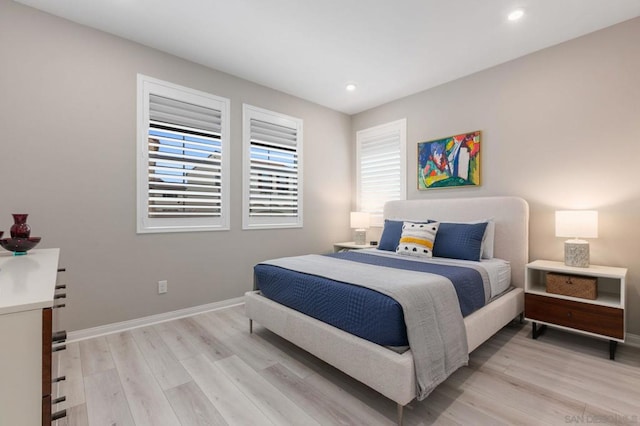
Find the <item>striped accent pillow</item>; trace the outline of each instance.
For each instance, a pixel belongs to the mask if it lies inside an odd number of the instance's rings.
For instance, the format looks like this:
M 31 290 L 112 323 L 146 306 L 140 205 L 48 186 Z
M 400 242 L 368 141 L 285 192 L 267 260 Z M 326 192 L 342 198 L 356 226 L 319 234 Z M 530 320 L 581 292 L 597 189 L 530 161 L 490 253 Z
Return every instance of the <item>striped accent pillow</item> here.
M 432 257 L 435 238 L 440 224 L 439 222 L 421 223 L 409 222 L 405 221 L 403 224 L 401 237 L 395 253 L 418 257 Z

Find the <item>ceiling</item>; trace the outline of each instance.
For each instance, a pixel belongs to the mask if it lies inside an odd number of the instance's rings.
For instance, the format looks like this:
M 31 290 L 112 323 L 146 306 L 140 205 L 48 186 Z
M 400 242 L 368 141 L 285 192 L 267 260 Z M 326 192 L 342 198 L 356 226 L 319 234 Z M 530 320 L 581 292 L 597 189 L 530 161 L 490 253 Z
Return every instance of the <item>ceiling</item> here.
M 353 114 L 444 83 L 640 15 L 640 0 L 178 0 L 17 0 L 24 4 L 242 78 L 349 114 Z M 512 23 L 505 18 L 515 8 L 522 8 L 526 13 L 521 20 Z M 350 81 L 358 86 L 354 92 L 346 92 L 345 87 Z

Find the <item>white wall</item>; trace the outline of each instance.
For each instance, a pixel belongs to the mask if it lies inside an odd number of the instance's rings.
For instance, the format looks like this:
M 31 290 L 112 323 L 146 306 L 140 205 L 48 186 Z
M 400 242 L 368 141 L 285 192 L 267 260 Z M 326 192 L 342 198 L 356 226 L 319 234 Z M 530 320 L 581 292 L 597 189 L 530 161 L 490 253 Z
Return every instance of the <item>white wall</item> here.
M 7 0 L 0 0 L 0 161 L 0 230 L 7 232 L 12 222 L 11 213 L 27 212 L 34 236 L 43 237 L 40 247 L 61 247 L 61 264 L 69 269 L 63 279 L 69 286 L 67 308 L 61 311 L 62 325 L 70 331 L 102 325 L 237 297 L 252 288 L 252 265 L 261 260 L 278 256 L 331 251 L 333 242 L 350 239 L 348 221 L 351 199 L 350 117 L 291 96 L 32 9 Z M 136 235 L 136 219 L 136 77 L 137 72 L 231 99 L 231 231 Z M 242 157 L 241 113 L 242 102 L 304 119 L 304 229 L 241 231 Z M 157 295 L 157 280 L 168 279 L 169 293 Z
M 598 209 L 600 238 L 591 240 L 591 263 L 628 267 L 628 331 L 640 335 L 640 186 L 638 175 L 640 154 L 640 17 L 600 31 L 538 52 L 476 74 L 387 104 L 353 116 L 352 140 L 358 130 L 401 118 L 407 117 L 408 163 L 408 198 L 442 198 L 499 195 L 518 195 L 530 203 L 530 258 L 563 260 L 563 238 L 554 237 L 554 211 L 560 209 Z M 473 130 L 482 130 L 481 187 L 422 191 L 417 190 L 417 143 Z

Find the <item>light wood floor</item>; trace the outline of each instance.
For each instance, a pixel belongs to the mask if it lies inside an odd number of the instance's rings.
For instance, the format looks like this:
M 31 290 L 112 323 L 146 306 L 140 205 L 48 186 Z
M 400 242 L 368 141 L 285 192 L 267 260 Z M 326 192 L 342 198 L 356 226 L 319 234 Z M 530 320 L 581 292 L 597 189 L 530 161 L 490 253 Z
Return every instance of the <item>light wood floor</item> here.
M 67 408 L 68 418 L 58 421 L 58 426 L 85 425 L 150 425 L 394 425 L 397 405 L 379 394 L 292 345 L 262 327 L 254 325 L 254 334 L 249 334 L 243 305 L 135 330 L 68 344 L 67 350 L 58 353 L 60 372 L 68 377 L 58 390 L 68 398 L 56 408 Z M 422 402 L 412 402 L 405 410 L 405 425 L 451 424 L 478 425 L 551 424 L 557 425 L 614 424 L 640 424 L 640 349 L 620 345 L 615 362 L 608 360 L 608 342 L 550 329 L 538 340 L 531 340 L 531 325 L 512 323 L 471 354 L 469 366 L 459 370 Z

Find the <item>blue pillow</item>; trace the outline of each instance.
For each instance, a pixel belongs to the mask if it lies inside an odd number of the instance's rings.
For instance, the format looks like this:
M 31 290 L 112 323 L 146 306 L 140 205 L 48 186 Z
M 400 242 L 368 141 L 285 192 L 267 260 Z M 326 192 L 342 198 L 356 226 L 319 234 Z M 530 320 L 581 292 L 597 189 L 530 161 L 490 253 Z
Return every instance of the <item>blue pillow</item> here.
M 383 230 L 377 249 L 395 252 L 399 244 L 401 237 L 405 221 L 401 220 L 395 220 L 385 219 Z M 406 222 L 420 223 L 422 224 L 435 222 L 432 220 L 428 220 L 426 221 L 408 221 Z
M 403 221 L 385 219 L 383 231 L 377 248 L 380 250 L 392 251 L 395 252 L 400 240 L 402 232 Z
M 479 261 L 481 256 L 483 240 L 487 224 L 486 222 L 472 224 L 458 223 L 451 223 L 441 222 L 440 226 L 437 233 L 434 245 L 433 256 L 466 260 Z

